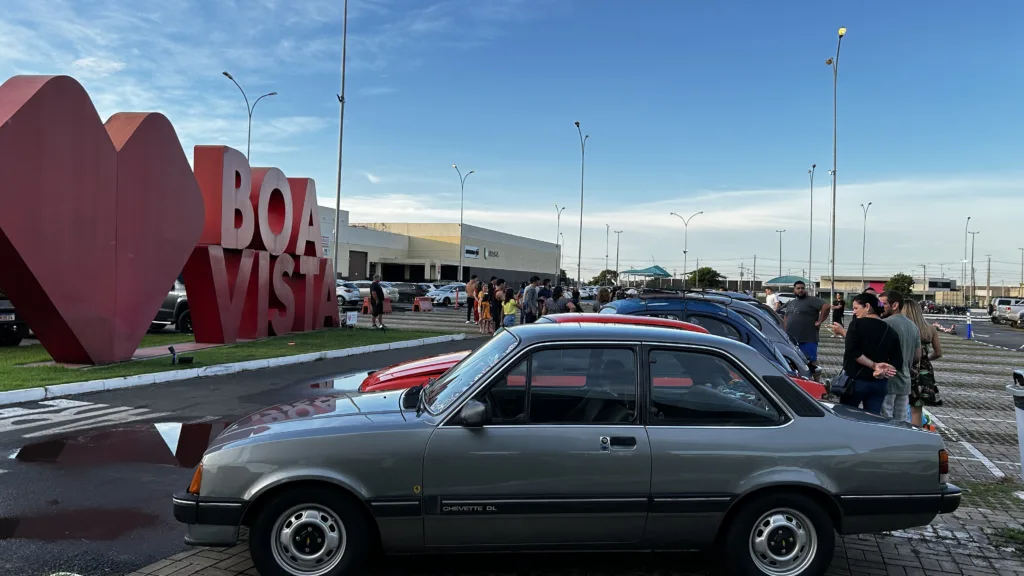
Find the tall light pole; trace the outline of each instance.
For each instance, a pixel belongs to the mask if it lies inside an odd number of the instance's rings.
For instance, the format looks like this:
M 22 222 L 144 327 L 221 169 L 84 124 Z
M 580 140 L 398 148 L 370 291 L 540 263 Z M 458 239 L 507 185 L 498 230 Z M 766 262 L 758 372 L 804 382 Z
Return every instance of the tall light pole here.
M 783 255 L 782 251 L 783 233 L 787 230 L 783 229 L 784 230 L 775 230 L 779 235 L 779 276 L 782 277 L 782 267 Z
M 616 249 L 616 259 L 615 274 L 616 272 L 615 281 L 618 285 L 619 259 L 619 254 L 620 242 L 622 230 L 614 231 L 617 236 Z M 1024 262 L 1024 256 L 1022 256 L 1022 262 Z
M 1019 287 L 1019 294 L 1024 293 L 1024 248 L 1018 248 L 1021 252 L 1021 279 Z
M 695 216 L 703 214 L 703 211 L 698 211 L 690 216 L 689 218 L 685 218 L 676 213 L 672 212 L 670 214 L 680 219 L 684 225 L 684 278 L 683 287 L 685 291 L 687 289 L 688 275 L 687 266 L 688 244 L 688 224 Z
M 968 232 L 969 222 L 972 217 L 968 216 L 965 225 L 965 230 L 964 257 L 962 264 L 962 276 L 964 300 L 965 305 L 967 301 L 967 295 L 966 291 L 967 285 L 967 264 L 968 260 L 967 256 L 968 236 Z
M 609 246 L 610 229 L 610 225 L 606 223 L 606 247 L 605 266 L 605 270 L 609 269 L 608 268 Z
M 457 282 L 463 282 L 464 275 L 463 262 L 465 250 L 463 243 L 463 239 L 464 195 L 464 185 L 467 178 L 476 171 L 472 170 L 463 175 L 455 163 L 451 165 L 457 172 L 460 182 L 460 223 L 459 246 L 459 265 Z
M 837 49 L 835 58 L 828 58 L 825 63 L 831 66 L 833 71 L 833 166 L 831 171 L 832 183 L 831 223 L 830 272 L 830 299 L 835 297 L 835 262 L 836 232 L 836 207 L 837 169 L 837 88 L 838 68 L 841 42 L 847 31 L 846 27 L 839 27 L 838 34 Z
M 971 305 L 976 297 L 975 275 L 974 268 L 975 242 L 976 235 L 981 231 L 973 231 L 968 233 L 971 235 L 971 242 L 970 265 L 971 269 L 970 273 L 971 289 Z
M 270 92 L 259 96 L 250 106 L 246 93 L 229 72 L 225 71 L 221 73 L 227 78 L 233 82 L 242 94 L 247 108 L 248 120 L 247 150 L 246 157 L 248 159 L 250 155 L 251 141 L 251 133 L 252 117 L 255 106 L 261 100 L 266 97 L 277 95 L 277 92 Z
M 812 168 L 808 170 L 808 172 L 810 183 L 810 210 L 809 233 L 809 259 L 808 264 L 807 279 L 813 288 L 812 272 L 813 252 L 813 213 L 814 173 L 816 168 L 816 164 L 812 164 Z
M 873 202 L 869 202 L 867 205 L 861 204 L 861 206 L 863 213 L 863 224 L 862 247 L 862 268 L 861 272 L 862 292 L 866 290 L 865 277 L 866 246 L 866 222 L 869 209 Z
M 585 145 L 590 136 L 582 133 L 579 120 L 574 122 L 579 134 L 581 150 L 581 179 L 580 186 L 581 190 L 580 205 L 580 223 L 579 236 L 578 259 L 577 285 L 582 286 L 581 266 L 582 258 L 582 242 L 583 220 L 584 194 L 585 151 Z
M 337 96 L 339 104 L 339 128 L 336 188 L 336 209 L 334 217 L 335 223 L 333 255 L 335 276 L 339 276 L 338 263 L 338 257 L 340 242 L 340 207 L 342 180 L 342 159 L 344 124 L 346 67 L 347 55 L 347 16 L 348 0 L 345 0 L 343 16 L 343 37 L 341 71 L 341 89 Z
M 559 240 L 561 235 L 560 230 L 560 219 L 562 211 L 567 207 L 559 207 L 556 202 L 554 206 L 557 212 L 556 223 L 556 249 L 557 247 L 555 278 L 556 284 L 558 286 L 560 279 L 560 269 L 562 245 Z

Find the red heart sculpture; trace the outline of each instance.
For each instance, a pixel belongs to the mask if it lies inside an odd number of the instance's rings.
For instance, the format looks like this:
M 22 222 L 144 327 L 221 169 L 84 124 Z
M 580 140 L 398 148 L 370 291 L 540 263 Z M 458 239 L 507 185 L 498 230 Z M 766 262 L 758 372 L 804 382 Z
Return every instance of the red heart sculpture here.
M 130 359 L 201 234 L 204 218 L 203 198 L 171 123 L 159 113 L 118 113 L 103 125 L 84 87 L 67 76 L 15 76 L 0 86 L 0 257 L 0 286 L 56 362 L 99 364 Z

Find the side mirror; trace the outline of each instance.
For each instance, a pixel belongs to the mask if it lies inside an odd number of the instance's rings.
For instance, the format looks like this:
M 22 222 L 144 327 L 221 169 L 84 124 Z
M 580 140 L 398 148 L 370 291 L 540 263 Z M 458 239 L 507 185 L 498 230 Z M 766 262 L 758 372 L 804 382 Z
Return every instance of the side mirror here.
M 487 408 L 485 404 L 475 400 L 469 400 L 462 408 L 460 412 L 460 418 L 461 424 L 465 427 L 481 427 L 487 422 Z

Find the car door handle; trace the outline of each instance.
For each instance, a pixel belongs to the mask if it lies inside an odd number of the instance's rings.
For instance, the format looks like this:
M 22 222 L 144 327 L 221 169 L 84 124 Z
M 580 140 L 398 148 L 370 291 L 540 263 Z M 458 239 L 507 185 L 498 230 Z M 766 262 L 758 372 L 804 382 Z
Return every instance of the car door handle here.
M 635 437 L 626 437 L 620 436 L 618 437 L 612 437 L 608 438 L 608 445 L 611 449 L 626 450 L 636 449 L 637 441 Z

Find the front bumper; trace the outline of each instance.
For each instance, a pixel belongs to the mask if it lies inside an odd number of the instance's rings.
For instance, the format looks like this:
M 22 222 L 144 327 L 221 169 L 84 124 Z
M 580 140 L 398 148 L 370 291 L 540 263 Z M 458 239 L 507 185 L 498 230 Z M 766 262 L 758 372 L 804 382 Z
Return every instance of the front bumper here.
M 186 525 L 185 543 L 190 545 L 205 546 L 233 546 L 237 544 L 240 525 L 248 502 L 242 499 L 202 497 L 186 493 L 179 493 L 172 496 L 173 512 L 175 519 Z

